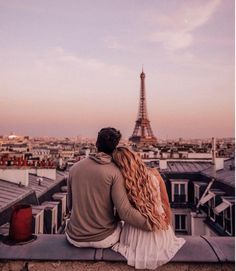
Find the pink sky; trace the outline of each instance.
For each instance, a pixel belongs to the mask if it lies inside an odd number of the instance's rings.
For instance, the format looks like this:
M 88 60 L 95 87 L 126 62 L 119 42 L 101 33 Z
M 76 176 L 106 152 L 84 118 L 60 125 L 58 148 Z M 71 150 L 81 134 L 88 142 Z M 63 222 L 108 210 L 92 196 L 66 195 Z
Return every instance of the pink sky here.
M 234 136 L 234 1 L 208 0 L 173 1 L 169 0 L 155 1 L 107 1 L 66 1 L 0 0 L 0 31 L 1 35 L 0 52 L 0 134 L 9 134 L 12 130 L 17 134 L 38 135 L 73 136 L 77 135 L 94 136 L 101 127 L 112 126 L 119 128 L 126 138 L 132 134 L 137 115 L 140 84 L 139 74 L 143 63 L 146 76 L 146 83 L 148 114 L 154 134 L 159 138 L 175 138 L 180 137 L 189 138 Z

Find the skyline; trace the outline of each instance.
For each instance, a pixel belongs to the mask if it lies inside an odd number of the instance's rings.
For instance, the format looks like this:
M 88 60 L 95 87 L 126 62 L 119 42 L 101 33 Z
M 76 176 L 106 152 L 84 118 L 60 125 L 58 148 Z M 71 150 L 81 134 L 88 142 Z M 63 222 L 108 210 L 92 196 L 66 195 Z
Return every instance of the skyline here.
M 96 138 L 97 133 L 102 127 L 111 126 L 121 130 L 125 139 L 131 136 L 137 116 L 140 91 L 140 75 L 143 63 L 146 76 L 146 92 L 148 116 L 154 133 L 157 138 L 191 138 L 234 137 L 234 1 L 213 0 L 209 1 L 130 1 L 93 1 L 44 1 L 37 2 L 28 0 L 4 2 L 0 0 L 0 31 L 2 38 L 0 46 L 0 112 L 0 134 L 9 134 L 12 130 L 17 134 L 26 134 L 30 136 L 68 136 L 83 135 Z
M 26 134 L 17 134 L 13 132 L 8 133 L 10 134 L 1 134 L 0 136 L 3 137 L 3 140 L 8 140 L 8 142 L 12 141 L 12 143 L 14 143 L 18 140 L 22 141 L 23 139 L 24 141 L 25 137 L 29 137 L 29 140 L 33 139 L 52 140 L 63 140 L 67 139 L 76 141 L 80 141 L 89 140 L 96 141 L 97 137 L 97 133 L 93 136 L 89 136 L 89 137 L 81 135 L 82 134 L 76 135 L 68 136 L 50 136 L 46 135 L 40 136 L 30 136 Z M 173 137 L 169 137 L 168 134 L 166 138 L 160 138 L 158 139 L 158 143 L 166 141 L 177 141 L 181 140 L 186 141 L 212 141 L 213 137 L 199 138 L 192 138 L 184 137 L 186 138 L 179 137 L 175 138 Z M 235 137 L 215 137 L 216 140 L 231 140 L 235 141 Z M 121 139 L 121 143 L 127 143 L 128 140 L 129 142 L 129 138 L 122 135 Z

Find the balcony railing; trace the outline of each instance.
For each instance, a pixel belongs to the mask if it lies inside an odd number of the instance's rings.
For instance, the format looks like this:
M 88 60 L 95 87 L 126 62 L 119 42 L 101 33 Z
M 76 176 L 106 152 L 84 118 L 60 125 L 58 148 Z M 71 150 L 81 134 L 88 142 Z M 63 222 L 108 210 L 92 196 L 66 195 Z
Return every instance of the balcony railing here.
M 184 194 L 175 194 L 174 197 L 174 203 L 186 203 L 186 195 Z

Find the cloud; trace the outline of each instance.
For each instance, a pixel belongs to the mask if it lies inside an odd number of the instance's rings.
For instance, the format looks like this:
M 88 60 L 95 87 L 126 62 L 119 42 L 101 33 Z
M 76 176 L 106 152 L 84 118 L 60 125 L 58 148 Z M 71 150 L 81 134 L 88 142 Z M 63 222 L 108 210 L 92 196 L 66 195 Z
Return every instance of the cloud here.
M 118 38 L 113 36 L 108 36 L 104 38 L 105 47 L 109 49 L 121 50 L 125 49 L 125 46 L 121 44 Z
M 42 57 L 37 60 L 37 65 L 42 66 L 48 70 L 56 71 L 61 70 L 67 69 L 69 71 L 76 71 L 76 73 L 80 72 L 84 74 L 89 76 L 93 73 L 101 74 L 105 74 L 111 76 L 120 76 L 130 71 L 125 67 L 115 64 L 110 64 L 103 61 L 97 58 L 81 56 L 67 51 L 60 46 L 55 47 L 51 48 L 46 52 L 44 53 Z
M 174 32 L 170 31 L 165 31 L 161 32 L 157 32 L 152 34 L 151 37 L 151 41 L 159 43 L 162 43 L 164 47 L 168 49 L 173 50 L 181 49 L 189 47 L 192 43 L 193 42 L 193 38 L 191 34 L 187 32 L 183 31 Z
M 197 28 L 202 26 L 209 21 L 209 20 L 215 12 L 219 6 L 219 5 L 221 2 L 221 0 L 213 0 L 206 3 L 206 5 L 204 1 L 204 4 L 197 7 L 189 8 L 186 9 L 184 15 L 185 30 L 189 32 L 191 32 L 195 30 Z
M 152 18 L 154 23 L 158 26 L 159 30 L 150 34 L 149 39 L 150 41 L 162 44 L 166 49 L 173 50 L 183 49 L 188 47 L 192 45 L 194 41 L 193 33 L 196 29 L 201 27 L 207 23 L 213 15 L 219 6 L 222 0 L 203 1 L 202 3 L 199 1 L 194 4 L 188 6 L 184 6 L 177 11 L 175 10 L 173 14 L 171 12 L 167 15 L 161 15 L 156 19 Z

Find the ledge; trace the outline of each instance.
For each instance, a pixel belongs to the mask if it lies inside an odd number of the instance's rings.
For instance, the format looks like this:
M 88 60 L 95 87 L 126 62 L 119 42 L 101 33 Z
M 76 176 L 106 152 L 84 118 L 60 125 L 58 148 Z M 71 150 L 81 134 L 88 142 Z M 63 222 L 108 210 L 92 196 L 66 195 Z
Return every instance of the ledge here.
M 69 244 L 64 235 L 38 235 L 36 241 L 24 245 L 10 246 L 3 244 L 0 240 L 0 271 L 63 271 L 65 270 L 70 271 L 78 270 L 76 271 L 131 271 L 136 269 L 127 265 L 126 259 L 119 254 L 109 249 L 77 248 Z M 234 261 L 234 237 L 218 237 L 200 236 L 196 237 L 190 236 L 184 236 L 186 242 L 170 262 L 156 269 L 159 271 L 195 271 L 199 270 L 204 271 L 234 271 L 235 264 Z
M 11 260 L 38 261 L 104 261 L 127 262 L 124 257 L 110 249 L 79 248 L 74 247 L 67 242 L 65 235 L 42 235 L 37 235 L 37 240 L 24 245 L 9 246 L 0 242 L 0 260 L 11 261 Z M 235 260 L 234 255 L 235 245 L 235 241 L 234 237 L 221 237 L 199 236 L 196 237 L 192 236 L 184 236 L 186 242 L 183 246 L 177 253 L 171 261 L 178 263 L 182 262 L 189 263 L 223 263 L 228 262 L 233 263 Z

